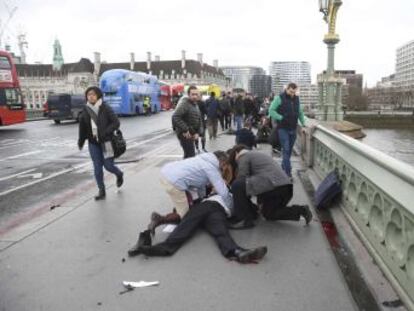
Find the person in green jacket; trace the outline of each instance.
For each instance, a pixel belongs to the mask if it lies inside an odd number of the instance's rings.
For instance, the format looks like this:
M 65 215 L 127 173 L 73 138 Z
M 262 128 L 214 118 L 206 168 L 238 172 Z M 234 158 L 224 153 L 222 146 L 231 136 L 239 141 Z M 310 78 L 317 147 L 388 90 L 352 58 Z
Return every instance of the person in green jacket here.
M 298 95 L 296 97 L 297 85 L 294 83 L 289 83 L 285 91 L 278 96 L 275 97 L 270 106 L 269 111 L 269 117 L 276 122 L 278 135 L 282 149 L 282 168 L 289 177 L 292 177 L 290 159 L 296 138 L 296 132 L 298 120 L 299 120 L 302 126 L 305 126 L 305 119 Z

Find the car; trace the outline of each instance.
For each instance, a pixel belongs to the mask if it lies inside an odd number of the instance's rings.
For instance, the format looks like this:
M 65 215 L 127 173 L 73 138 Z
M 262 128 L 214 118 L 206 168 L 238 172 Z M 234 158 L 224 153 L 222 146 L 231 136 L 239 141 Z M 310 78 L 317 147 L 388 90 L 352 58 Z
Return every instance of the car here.
M 60 94 L 52 94 L 48 96 L 47 101 L 44 105 L 44 116 L 48 118 L 53 120 L 57 124 L 64 120 L 74 120 L 79 121 L 79 118 L 84 106 L 86 105 L 86 101 L 84 95 Z

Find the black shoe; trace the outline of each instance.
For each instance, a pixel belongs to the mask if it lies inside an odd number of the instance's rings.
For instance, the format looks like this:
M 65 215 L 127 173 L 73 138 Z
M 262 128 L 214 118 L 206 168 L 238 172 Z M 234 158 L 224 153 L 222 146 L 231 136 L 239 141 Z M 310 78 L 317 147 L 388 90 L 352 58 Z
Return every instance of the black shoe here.
M 106 191 L 104 190 L 99 190 L 98 196 L 97 194 L 95 197 L 95 199 L 96 201 L 105 199 L 106 195 Z
M 250 249 L 246 250 L 242 249 L 237 249 L 235 252 L 235 257 L 238 262 L 243 263 L 247 263 L 260 260 L 264 257 L 267 252 L 267 248 L 266 246 L 262 246 L 254 249 Z
M 303 212 L 302 210 L 302 215 L 304 218 L 306 222 L 306 226 L 307 225 L 312 221 L 313 217 L 313 215 L 308 205 L 304 205 L 303 207 L 302 205 Z
M 246 220 L 242 220 L 236 223 L 232 223 L 228 224 L 228 228 L 230 229 L 237 230 L 243 230 L 252 228 L 256 225 L 251 221 Z
M 133 256 L 140 255 L 142 246 L 151 246 L 152 242 L 151 237 L 150 230 L 146 230 L 142 232 L 140 232 L 138 240 L 135 246 L 134 246 L 129 250 L 128 251 L 128 255 L 132 257 Z
M 116 184 L 119 189 L 122 185 L 124 181 L 123 177 L 123 173 L 120 174 L 122 175 L 117 176 L 117 179 Z

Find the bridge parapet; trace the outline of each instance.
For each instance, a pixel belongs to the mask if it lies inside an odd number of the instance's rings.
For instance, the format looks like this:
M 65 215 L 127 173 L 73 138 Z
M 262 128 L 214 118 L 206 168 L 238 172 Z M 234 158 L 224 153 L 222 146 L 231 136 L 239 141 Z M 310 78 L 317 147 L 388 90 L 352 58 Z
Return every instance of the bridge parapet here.
M 355 230 L 382 270 L 398 292 L 401 298 L 410 310 L 414 310 L 414 168 L 358 141 L 321 125 L 318 125 L 302 136 L 302 147 L 303 157 L 307 165 L 311 167 L 323 179 L 330 171 L 337 169 L 342 183 L 343 191 L 341 202 L 344 212 Z

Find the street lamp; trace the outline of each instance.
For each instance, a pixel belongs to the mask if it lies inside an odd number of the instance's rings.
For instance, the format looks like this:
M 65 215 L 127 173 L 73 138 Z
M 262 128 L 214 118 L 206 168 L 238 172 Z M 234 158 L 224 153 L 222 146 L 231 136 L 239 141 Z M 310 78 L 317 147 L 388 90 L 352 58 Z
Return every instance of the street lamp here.
M 335 46 L 339 41 L 339 37 L 335 32 L 336 18 L 339 7 L 343 4 L 341 0 L 319 0 L 319 10 L 323 13 L 324 17 L 323 18 L 328 25 L 328 32 L 324 37 L 323 41 L 327 44 L 328 52 L 328 60 L 326 73 L 322 74 L 318 76 L 318 82 L 320 89 L 320 99 L 319 108 L 321 115 L 321 119 L 327 121 L 341 121 L 343 118 L 343 113 L 341 103 L 341 88 L 342 80 L 335 76 L 334 69 L 334 52 Z

